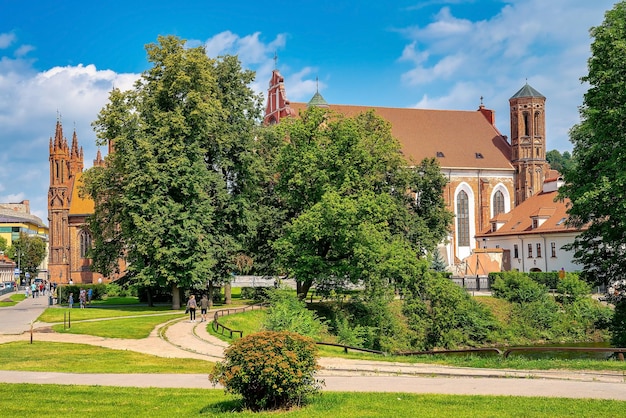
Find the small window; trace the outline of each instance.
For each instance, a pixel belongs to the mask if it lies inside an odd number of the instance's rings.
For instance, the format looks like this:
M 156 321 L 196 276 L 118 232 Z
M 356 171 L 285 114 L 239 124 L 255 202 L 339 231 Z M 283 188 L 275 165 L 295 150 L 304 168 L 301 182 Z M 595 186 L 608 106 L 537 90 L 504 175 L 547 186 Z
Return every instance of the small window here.
M 536 246 L 537 254 L 537 258 L 541 258 L 542 256 L 542 250 L 540 242 L 539 244 L 538 242 Z
M 436 154 L 437 157 L 440 158 L 444 158 L 445 156 L 443 152 L 439 151 Z
M 514 258 L 519 258 L 519 252 L 518 245 L 516 244 L 514 244 Z
M 538 227 L 538 221 L 537 219 L 533 219 L 532 222 L 532 227 L 533 229 L 537 229 Z
M 532 253 L 533 255 L 533 249 L 532 244 L 529 243 L 528 246 L 528 258 L 532 258 L 533 257 Z
M 556 244 L 555 242 L 551 242 L 551 256 L 552 258 L 556 258 Z
M 476 160 L 477 159 L 483 159 L 484 157 L 482 153 L 477 152 L 478 153 L 475 153 Z
M 561 218 L 557 223 L 556 225 L 560 225 L 564 223 L 566 219 L 567 218 Z

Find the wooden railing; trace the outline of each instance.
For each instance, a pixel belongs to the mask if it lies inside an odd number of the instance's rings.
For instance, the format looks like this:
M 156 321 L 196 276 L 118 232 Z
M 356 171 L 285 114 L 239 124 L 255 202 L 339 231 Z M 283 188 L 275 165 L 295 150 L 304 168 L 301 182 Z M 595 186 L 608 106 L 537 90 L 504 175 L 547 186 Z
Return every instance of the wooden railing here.
M 222 336 L 226 330 L 229 333 L 230 338 L 233 338 L 233 334 L 239 334 L 239 338 L 243 337 L 243 331 L 239 330 L 234 330 L 220 323 L 218 319 L 223 316 L 244 312 L 249 310 L 260 309 L 264 308 L 264 304 L 255 304 L 240 308 L 232 308 L 219 310 L 215 312 L 214 317 L 212 324 L 213 331 L 217 333 L 221 331 Z
M 348 350 L 358 351 L 372 353 L 377 354 L 386 355 L 386 353 L 382 351 L 364 348 L 349 346 L 341 344 L 334 343 L 320 342 L 316 342 L 317 345 L 320 345 L 338 347 L 343 348 L 345 353 L 348 353 Z

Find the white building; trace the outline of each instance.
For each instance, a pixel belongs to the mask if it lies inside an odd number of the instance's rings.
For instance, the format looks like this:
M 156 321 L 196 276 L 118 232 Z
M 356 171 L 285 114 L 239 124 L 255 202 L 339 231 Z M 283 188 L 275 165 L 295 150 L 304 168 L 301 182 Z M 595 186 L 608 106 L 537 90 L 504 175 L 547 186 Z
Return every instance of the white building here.
M 545 180 L 542 192 L 527 199 L 508 213 L 500 214 L 490 220 L 490 227 L 475 236 L 485 249 L 502 249 L 502 271 L 516 270 L 524 272 L 539 271 L 545 272 L 558 271 L 563 268 L 567 271 L 579 271 L 582 267 L 573 261 L 573 252 L 564 250 L 563 246 L 572 243 L 581 230 L 566 225 L 567 216 L 566 211 L 569 200 L 557 200 L 558 188 L 564 183 L 560 177 L 553 177 Z M 557 176 L 557 172 L 552 173 Z

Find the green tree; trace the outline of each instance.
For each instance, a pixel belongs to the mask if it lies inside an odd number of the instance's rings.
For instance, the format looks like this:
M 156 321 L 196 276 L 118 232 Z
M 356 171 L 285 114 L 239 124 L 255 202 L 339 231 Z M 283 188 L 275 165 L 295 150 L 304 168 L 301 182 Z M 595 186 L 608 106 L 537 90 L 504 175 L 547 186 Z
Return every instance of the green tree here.
M 276 165 L 279 176 L 275 189 L 288 220 L 281 238 L 277 240 L 274 247 L 284 270 L 297 281 L 299 296 L 305 297 L 311 285 L 363 283 L 371 289 L 410 280 L 411 264 L 431 250 L 445 237 L 452 215 L 445 209 L 442 192 L 445 181 L 435 160 L 426 160 L 416 165 L 403 158 L 398 141 L 392 136 L 389 123 L 369 112 L 351 118 L 339 116 L 322 109 L 310 108 L 298 119 L 289 119 L 279 125 L 277 129 L 287 141 L 280 151 Z M 397 266 L 398 260 L 402 262 L 403 269 Z
M 558 150 L 551 150 L 546 153 L 546 159 L 550 165 L 551 168 L 558 171 L 562 174 L 567 171 L 572 169 L 574 165 L 574 161 L 569 151 L 564 151 L 562 155 Z
M 23 278 L 27 272 L 32 279 L 36 278 L 39 272 L 39 268 L 46 255 L 46 245 L 42 238 L 38 237 L 32 237 L 22 232 L 20 232 L 18 239 L 13 242 L 11 246 L 6 249 L 6 255 L 17 262 L 19 260 L 21 271 L 21 278 Z
M 115 270 L 120 256 L 126 261 L 126 273 L 133 281 L 147 287 L 173 287 L 174 307 L 179 306 L 178 288 L 204 287 L 206 283 L 225 280 L 234 268 L 234 257 L 239 250 L 238 237 L 247 233 L 246 216 L 246 177 L 255 155 L 249 150 L 253 141 L 253 127 L 259 114 L 259 100 L 247 86 L 253 78 L 253 73 L 242 70 L 236 58 L 209 59 L 203 47 L 187 48 L 183 40 L 170 36 L 158 38 L 158 43 L 147 45 L 148 60 L 152 65 L 130 91 L 112 90 L 108 103 L 101 111 L 94 125 L 101 145 L 111 142 L 115 149 L 106 159 L 106 166 L 90 169 L 85 176 L 85 192 L 95 200 L 95 212 L 88 222 L 95 239 L 92 255 L 96 269 L 106 275 Z
M 0 251 L 6 251 L 7 247 L 8 244 L 6 239 L 4 237 L 0 237 Z
M 566 183 L 560 190 L 561 196 L 568 197 L 572 203 L 568 212 L 570 224 L 579 227 L 588 226 L 578 236 L 570 247 L 575 253 L 575 257 L 582 265 L 587 277 L 595 278 L 596 283 L 610 283 L 623 277 L 626 273 L 626 265 L 623 261 L 626 255 L 626 173 L 624 162 L 626 158 L 626 132 L 623 128 L 623 122 L 626 118 L 626 73 L 623 68 L 626 57 L 626 2 L 620 1 L 606 13 L 602 24 L 589 30 L 593 40 L 591 47 L 592 55 L 588 61 L 588 74 L 580 79 L 589 84 L 580 112 L 581 122 L 571 129 L 570 137 L 574 147 L 573 156 L 577 164 L 564 174 Z

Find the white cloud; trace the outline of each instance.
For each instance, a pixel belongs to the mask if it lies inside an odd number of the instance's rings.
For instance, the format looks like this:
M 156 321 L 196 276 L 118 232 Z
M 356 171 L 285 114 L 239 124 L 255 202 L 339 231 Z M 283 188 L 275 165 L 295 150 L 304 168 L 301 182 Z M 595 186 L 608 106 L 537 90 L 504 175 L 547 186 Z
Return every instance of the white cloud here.
M 9 47 L 16 39 L 15 34 L 11 33 L 0 33 L 0 49 L 4 49 Z
M 109 70 L 99 70 L 93 65 L 84 65 L 57 67 L 41 72 L 35 71 L 28 60 L 3 57 L 0 61 L 0 102 L 0 149 L 0 163 L 4 169 L 0 171 L 0 190 L 4 191 L 0 198 L 2 202 L 17 202 L 25 199 L 30 200 L 32 213 L 45 220 L 47 216 L 47 189 L 49 184 L 48 155 L 49 138 L 54 136 L 57 111 L 63 120 L 64 135 L 71 140 L 72 132 L 76 130 L 80 144 L 84 148 L 85 166 L 89 167 L 96 154 L 95 135 L 90 125 L 108 99 L 108 94 L 113 86 L 127 90 L 137 78 L 137 74 L 118 74 Z
M 498 127 L 503 133 L 508 134 L 508 100 L 526 81 L 547 97 L 546 111 L 548 148 L 564 150 L 571 149 L 567 134 L 572 125 L 578 122 L 578 110 L 586 87 L 578 80 L 587 73 L 586 62 L 589 56 L 589 28 L 602 23 L 604 11 L 613 7 L 613 1 L 605 0 L 590 2 L 583 0 L 510 0 L 499 10 L 495 11 L 492 17 L 483 20 L 471 21 L 454 16 L 453 9 L 444 6 L 434 17 L 432 22 L 422 27 L 410 26 L 401 32 L 409 39 L 397 61 L 412 64 L 400 77 L 403 83 L 418 93 L 426 86 L 429 90 L 415 106 L 448 109 L 476 109 L 478 97 L 484 96 L 486 106 L 496 110 Z

